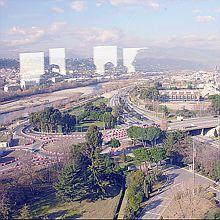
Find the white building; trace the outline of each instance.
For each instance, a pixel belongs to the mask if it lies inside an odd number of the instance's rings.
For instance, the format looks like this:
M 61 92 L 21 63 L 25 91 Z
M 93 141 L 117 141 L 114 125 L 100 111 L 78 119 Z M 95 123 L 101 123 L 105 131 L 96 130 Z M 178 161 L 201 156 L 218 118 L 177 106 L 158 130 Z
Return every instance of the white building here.
M 205 83 L 204 88 L 201 93 L 203 97 L 207 97 L 213 95 L 220 95 L 220 90 L 217 85 L 212 84 L 208 83 L 210 84 L 206 84 Z
M 60 74 L 62 75 L 66 75 L 66 69 L 65 52 L 65 48 L 52 48 L 54 49 L 49 49 L 49 61 L 50 65 L 55 64 L 53 65 L 58 65 L 59 67 L 59 69 L 58 69 Z
M 133 61 L 134 62 L 137 55 L 139 51 L 143 49 L 148 49 L 146 48 L 124 48 L 123 51 L 123 64 L 126 68 L 127 66 L 127 71 L 128 73 L 132 73 L 135 72 L 135 66 L 133 65 Z
M 105 64 L 107 63 L 111 63 L 116 67 L 118 63 L 118 60 L 120 56 L 120 51 L 117 46 L 97 46 L 93 48 L 93 57 L 94 63 L 96 67 L 96 73 L 103 75 L 105 74 Z
M 39 52 L 35 53 L 21 53 L 19 54 L 20 60 L 20 71 L 21 85 L 25 85 L 27 83 L 35 84 L 39 84 L 40 82 L 40 78 L 44 73 L 44 52 Z

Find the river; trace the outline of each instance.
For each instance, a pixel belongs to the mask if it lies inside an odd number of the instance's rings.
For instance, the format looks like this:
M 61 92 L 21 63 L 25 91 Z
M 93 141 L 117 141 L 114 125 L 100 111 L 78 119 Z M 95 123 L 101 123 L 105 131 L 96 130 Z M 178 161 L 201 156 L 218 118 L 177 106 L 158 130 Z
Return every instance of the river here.
M 91 94 L 94 92 L 98 92 L 100 91 L 102 87 L 101 83 L 90 86 L 80 87 L 79 87 L 72 89 L 63 90 L 51 93 L 41 94 L 32 96 L 18 101 L 14 101 L 6 104 L 1 104 L 0 106 L 0 110 L 4 113 L 0 113 L 0 125 L 1 125 L 12 122 L 14 120 L 23 117 L 28 117 L 29 114 L 35 112 L 42 111 L 45 107 L 49 107 L 52 106 L 57 107 L 60 105 L 64 105 L 75 99 L 74 95 L 81 93 L 83 95 L 82 96 Z

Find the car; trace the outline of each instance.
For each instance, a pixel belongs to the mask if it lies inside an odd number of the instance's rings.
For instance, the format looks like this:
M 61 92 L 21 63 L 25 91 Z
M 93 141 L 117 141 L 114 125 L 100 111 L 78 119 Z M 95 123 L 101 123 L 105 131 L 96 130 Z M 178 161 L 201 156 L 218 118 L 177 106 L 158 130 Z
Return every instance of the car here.
M 216 118 L 219 116 L 215 115 L 212 117 Z
M 127 170 L 129 171 L 133 171 L 137 170 L 136 166 L 135 165 L 132 165 L 128 166 Z

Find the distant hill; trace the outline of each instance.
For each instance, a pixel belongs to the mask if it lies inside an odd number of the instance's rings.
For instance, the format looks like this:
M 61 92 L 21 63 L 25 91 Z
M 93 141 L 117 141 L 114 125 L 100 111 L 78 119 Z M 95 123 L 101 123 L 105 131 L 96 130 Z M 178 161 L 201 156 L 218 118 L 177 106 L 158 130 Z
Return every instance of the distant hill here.
M 176 70 L 196 70 L 207 69 L 207 66 L 197 62 L 190 61 L 178 59 L 157 58 L 156 58 L 138 58 L 137 60 L 136 58 L 135 66 L 137 71 L 144 71 L 142 72 L 149 71 L 157 71 Z
M 178 67 L 176 68 L 187 69 L 208 69 L 213 68 L 214 70 L 215 65 L 220 66 L 220 50 L 198 49 L 193 48 L 177 47 L 168 48 L 150 47 L 149 49 L 140 51 L 136 58 L 137 62 L 139 60 L 143 60 L 152 62 L 154 64 L 157 60 L 159 64 L 167 66 L 171 64 L 171 68 Z

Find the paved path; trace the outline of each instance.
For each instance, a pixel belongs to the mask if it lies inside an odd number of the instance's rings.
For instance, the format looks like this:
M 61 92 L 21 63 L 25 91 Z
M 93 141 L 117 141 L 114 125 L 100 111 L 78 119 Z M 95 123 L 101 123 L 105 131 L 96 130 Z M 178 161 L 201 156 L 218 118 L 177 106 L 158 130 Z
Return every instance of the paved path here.
M 155 196 L 150 199 L 148 205 L 145 206 L 145 207 L 138 218 L 139 219 L 159 219 L 162 214 L 169 205 L 172 199 L 173 195 L 177 192 L 182 190 L 188 188 L 193 185 L 193 173 L 190 172 L 184 169 L 178 168 L 179 167 L 171 168 L 167 171 L 166 172 L 168 179 L 166 186 L 162 190 L 159 194 Z M 200 186 L 207 187 L 213 184 L 213 182 L 206 178 L 196 174 L 195 182 L 197 186 L 202 185 Z M 220 192 L 217 193 L 220 194 Z

